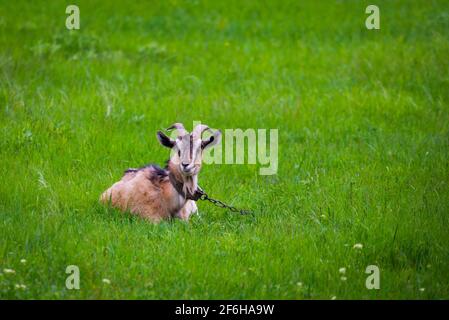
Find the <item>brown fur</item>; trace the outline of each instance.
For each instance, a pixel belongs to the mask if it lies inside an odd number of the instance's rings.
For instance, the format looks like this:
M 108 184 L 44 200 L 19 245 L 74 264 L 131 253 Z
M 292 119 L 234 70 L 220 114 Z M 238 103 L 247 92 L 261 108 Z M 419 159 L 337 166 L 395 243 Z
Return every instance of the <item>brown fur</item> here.
M 198 124 L 189 135 L 181 123 L 176 123 L 168 129 L 178 129 L 179 136 L 174 140 L 159 130 L 156 136 L 162 145 L 175 151 L 165 169 L 152 165 L 139 169 L 128 169 L 122 178 L 103 193 L 99 200 L 105 204 L 109 203 L 114 207 L 124 211 L 128 210 L 133 213 L 153 222 L 158 222 L 162 220 L 177 217 L 188 221 L 191 214 L 198 210 L 195 201 L 186 199 L 186 194 L 189 199 L 197 199 L 196 194 L 198 188 L 197 181 L 202 162 L 202 154 L 203 150 L 214 145 L 219 141 L 221 133 L 218 129 L 209 139 L 202 140 L 202 133 L 207 130 L 211 131 L 206 125 Z
M 130 212 L 153 222 L 158 222 L 162 220 L 177 217 L 188 221 L 191 214 L 197 210 L 195 201 L 183 199 L 170 182 L 168 176 L 168 170 L 172 170 L 177 179 L 182 179 L 182 175 L 175 169 L 177 167 L 169 164 L 165 175 L 160 174 L 161 169 L 154 166 L 150 166 L 134 171 L 129 171 L 125 173 L 121 180 L 114 184 L 101 195 L 100 201 L 105 204 L 109 203 L 114 207 L 124 211 L 129 210 Z

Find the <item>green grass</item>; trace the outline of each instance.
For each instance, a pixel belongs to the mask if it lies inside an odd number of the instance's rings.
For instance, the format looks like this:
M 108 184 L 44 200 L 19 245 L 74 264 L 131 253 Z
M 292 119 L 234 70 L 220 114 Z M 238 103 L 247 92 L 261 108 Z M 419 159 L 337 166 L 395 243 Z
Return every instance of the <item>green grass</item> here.
M 163 1 L 144 4 L 103 1 L 76 1 L 81 10 L 81 30 L 69 32 L 65 27 L 67 1 L 0 1 L 0 8 L 0 237 L 0 299 L 34 298 L 213 299 L 328 299 L 335 295 L 339 299 L 449 299 L 449 177 L 449 8 L 446 1 L 378 1 L 382 30 L 370 31 L 365 28 L 365 9 L 372 1 Z M 178 220 L 157 225 L 104 208 L 97 201 L 101 192 L 122 176 L 122 170 L 152 162 L 163 164 L 169 154 L 156 140 L 155 131 L 179 120 L 190 128 L 194 119 L 216 128 L 279 128 L 279 169 L 276 176 L 259 176 L 259 165 L 204 165 L 199 182 L 211 195 L 238 206 L 256 209 L 255 216 L 238 216 L 205 203 L 199 203 L 200 214 L 187 223 Z M 78 265 L 81 272 L 81 290 L 66 290 L 66 266 Z M 366 267 L 374 264 L 380 268 L 380 290 L 365 289 Z M 347 267 L 347 281 L 340 280 L 340 267 Z M 355 243 L 363 243 L 363 250 L 352 249 Z M 4 273 L 3 268 L 15 269 L 15 274 Z M 102 282 L 103 277 L 111 280 L 110 286 Z M 25 290 L 13 287 L 23 282 Z

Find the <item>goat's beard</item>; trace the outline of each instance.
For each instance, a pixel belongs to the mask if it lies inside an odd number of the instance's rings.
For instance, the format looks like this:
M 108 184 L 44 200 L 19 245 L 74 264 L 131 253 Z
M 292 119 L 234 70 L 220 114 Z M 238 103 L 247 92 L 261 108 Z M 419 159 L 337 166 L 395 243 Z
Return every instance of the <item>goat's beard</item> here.
M 198 185 L 197 183 L 198 179 L 198 175 L 200 168 L 199 166 L 195 166 L 193 171 L 191 175 L 186 175 L 180 170 L 178 165 L 171 161 L 168 161 L 167 167 L 175 176 L 177 180 L 182 180 L 183 184 L 183 190 L 184 194 L 192 194 L 192 195 L 196 192 Z
M 197 181 L 198 179 L 197 174 L 195 174 L 191 176 L 183 176 L 184 183 L 183 184 L 183 190 L 184 194 L 194 194 L 197 189 Z

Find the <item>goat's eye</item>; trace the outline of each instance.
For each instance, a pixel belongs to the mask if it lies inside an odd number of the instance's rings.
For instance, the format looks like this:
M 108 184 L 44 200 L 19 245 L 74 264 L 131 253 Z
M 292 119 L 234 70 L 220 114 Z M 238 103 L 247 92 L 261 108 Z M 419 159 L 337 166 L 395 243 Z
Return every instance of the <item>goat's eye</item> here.
M 181 154 L 180 150 L 178 150 L 178 151 L 178 155 L 180 158 Z

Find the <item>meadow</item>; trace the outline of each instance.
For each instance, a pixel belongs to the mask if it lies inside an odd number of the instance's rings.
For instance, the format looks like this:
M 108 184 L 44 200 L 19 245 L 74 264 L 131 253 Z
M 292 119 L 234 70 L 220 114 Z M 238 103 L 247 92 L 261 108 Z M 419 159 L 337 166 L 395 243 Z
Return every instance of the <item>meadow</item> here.
M 80 0 L 80 30 L 66 30 L 66 1 L 0 1 L 0 292 L 0 299 L 449 299 L 449 105 L 449 7 L 447 1 L 375 1 L 380 10 L 380 30 L 367 30 L 365 25 L 367 1 L 88 1 Z M 121 177 L 124 170 L 151 162 L 163 165 L 170 153 L 156 141 L 156 131 L 181 121 L 189 130 L 196 119 L 215 128 L 250 128 L 279 129 L 279 167 L 276 175 L 259 176 L 259 165 L 204 165 L 199 177 L 201 186 L 213 197 L 256 212 L 244 217 L 199 201 L 200 214 L 186 223 L 176 219 L 156 225 L 99 205 L 99 194 Z M 67 265 L 80 267 L 80 290 L 68 290 L 65 285 Z M 368 290 L 365 285 L 367 265 L 379 266 L 380 290 Z

